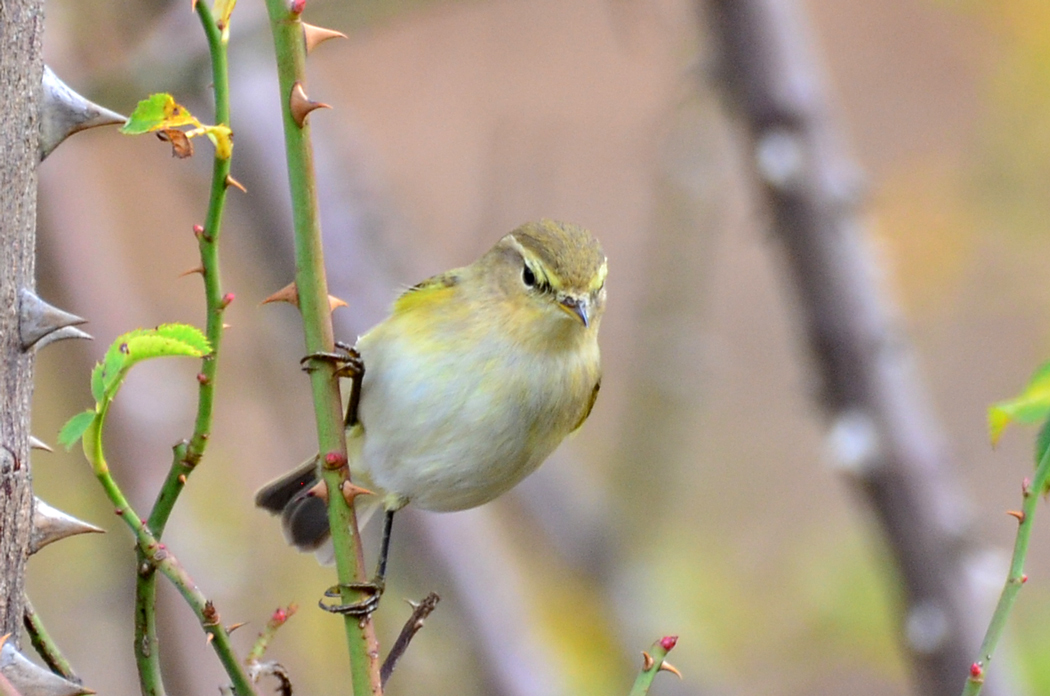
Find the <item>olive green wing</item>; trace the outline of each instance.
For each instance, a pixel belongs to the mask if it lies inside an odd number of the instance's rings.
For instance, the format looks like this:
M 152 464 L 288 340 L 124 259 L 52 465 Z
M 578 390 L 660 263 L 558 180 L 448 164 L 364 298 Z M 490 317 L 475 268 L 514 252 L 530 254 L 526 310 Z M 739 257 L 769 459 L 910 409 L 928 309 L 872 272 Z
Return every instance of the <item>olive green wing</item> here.
M 601 384 L 601 377 L 599 377 L 594 386 L 587 405 L 581 417 L 572 430 L 573 433 L 580 428 L 590 415 L 598 396 Z

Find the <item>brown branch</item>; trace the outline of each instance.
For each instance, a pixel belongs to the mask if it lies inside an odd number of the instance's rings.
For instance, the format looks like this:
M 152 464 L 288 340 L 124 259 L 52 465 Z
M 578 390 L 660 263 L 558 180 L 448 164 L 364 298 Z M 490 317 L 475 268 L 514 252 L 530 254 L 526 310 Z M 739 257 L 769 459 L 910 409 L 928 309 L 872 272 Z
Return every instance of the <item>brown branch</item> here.
M 41 47 L 43 24 L 43 0 L 5 0 L 0 23 L 0 103 L 4 104 L 5 117 L 0 122 L 0 243 L 0 353 L 0 441 L 0 596 L 0 634 L 10 633 L 17 646 L 23 617 L 24 572 L 30 544 L 32 503 L 29 462 L 29 424 L 33 369 L 33 352 L 21 345 L 19 326 L 20 292 L 34 290 L 36 207 L 39 113 L 43 69 Z
M 819 383 L 818 402 L 827 418 L 829 445 L 858 495 L 871 506 L 895 560 L 904 591 L 901 627 L 903 646 L 913 669 L 918 692 L 928 696 L 956 694 L 982 635 L 975 607 L 982 606 L 966 566 L 973 554 L 963 492 L 914 367 L 910 347 L 896 325 L 893 309 L 881 291 L 859 214 L 858 171 L 845 154 L 834 124 L 799 11 L 791 0 L 708 0 L 703 6 L 718 52 L 718 78 L 746 131 L 748 164 L 772 221 L 772 232 L 782 246 L 788 277 L 798 298 L 799 317 Z
M 389 652 L 381 668 L 381 679 L 384 689 L 399 660 L 405 653 L 411 641 L 423 626 L 426 619 L 435 608 L 440 599 L 436 593 L 431 592 L 422 600 L 418 603 L 412 603 L 413 611 Z

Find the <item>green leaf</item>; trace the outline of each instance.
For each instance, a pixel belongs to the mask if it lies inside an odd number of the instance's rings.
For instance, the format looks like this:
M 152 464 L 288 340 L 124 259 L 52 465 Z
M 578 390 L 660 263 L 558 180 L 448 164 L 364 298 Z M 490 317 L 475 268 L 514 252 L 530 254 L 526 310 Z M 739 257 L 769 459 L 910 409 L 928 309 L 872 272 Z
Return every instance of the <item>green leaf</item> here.
M 166 93 L 158 93 L 140 101 L 126 123 L 120 129 L 123 134 L 136 135 L 159 130 L 176 128 L 189 125 L 200 126 L 199 121 L 184 107 L 177 103 L 171 95 Z
M 165 324 L 152 329 L 137 329 L 121 335 L 112 343 L 102 361 L 96 367 L 92 375 L 92 392 L 97 402 L 112 398 L 127 372 L 136 363 L 156 357 L 175 356 L 203 357 L 211 352 L 211 346 L 204 334 L 195 327 L 183 324 Z
M 71 417 L 60 430 L 58 438 L 59 444 L 69 450 L 79 441 L 96 416 L 96 412 L 92 409 L 88 409 Z
M 999 402 L 990 407 L 988 415 L 990 439 L 994 446 L 1004 429 L 1010 422 L 1035 423 L 1046 420 L 1050 413 L 1050 361 L 1037 369 L 1021 394 L 1014 398 Z

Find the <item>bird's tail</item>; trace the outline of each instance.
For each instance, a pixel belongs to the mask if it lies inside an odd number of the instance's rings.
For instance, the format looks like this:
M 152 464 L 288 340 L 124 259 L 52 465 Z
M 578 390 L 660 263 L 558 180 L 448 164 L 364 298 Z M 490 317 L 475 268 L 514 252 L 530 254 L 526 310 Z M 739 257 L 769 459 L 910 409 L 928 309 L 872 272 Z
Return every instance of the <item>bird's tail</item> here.
M 255 505 L 281 517 L 282 527 L 286 540 L 302 552 L 314 552 L 320 562 L 327 565 L 333 562 L 334 556 L 330 539 L 330 530 L 326 502 L 310 492 L 319 480 L 317 457 L 313 457 L 287 473 L 269 482 L 256 492 Z M 381 502 L 378 496 L 362 496 L 363 500 L 355 506 L 359 527 L 363 527 Z

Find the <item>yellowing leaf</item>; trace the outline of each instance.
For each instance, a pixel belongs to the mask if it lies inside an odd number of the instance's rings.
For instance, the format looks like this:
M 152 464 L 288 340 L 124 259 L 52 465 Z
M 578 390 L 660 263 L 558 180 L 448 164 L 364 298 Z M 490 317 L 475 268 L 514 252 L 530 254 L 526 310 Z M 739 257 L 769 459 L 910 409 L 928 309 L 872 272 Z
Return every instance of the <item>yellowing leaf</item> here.
M 140 101 L 126 123 L 121 129 L 122 133 L 134 135 L 165 129 L 170 129 L 188 125 L 200 126 L 199 121 L 184 107 L 178 104 L 170 94 L 158 93 Z
M 227 160 L 232 156 L 233 142 L 233 137 L 232 130 L 227 126 L 220 124 L 213 126 L 204 126 L 205 132 L 214 145 L 216 150 L 216 158 L 223 160 Z
M 990 439 L 994 446 L 1004 429 L 1010 422 L 1033 423 L 1045 421 L 1050 414 L 1050 361 L 1038 368 L 1021 394 L 1014 398 L 998 402 L 990 407 L 988 415 Z
M 215 0 L 213 14 L 216 15 L 216 24 L 223 33 L 225 35 L 229 25 L 229 20 L 237 0 Z

